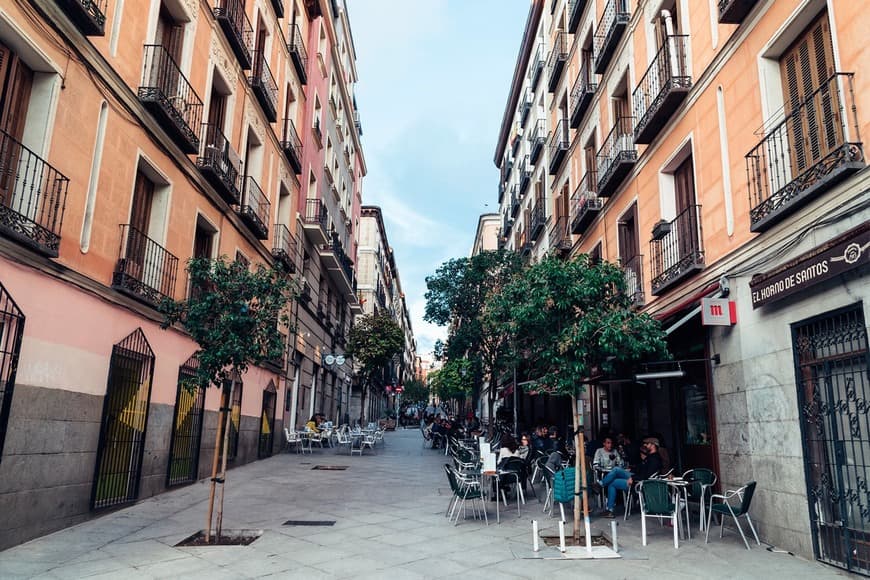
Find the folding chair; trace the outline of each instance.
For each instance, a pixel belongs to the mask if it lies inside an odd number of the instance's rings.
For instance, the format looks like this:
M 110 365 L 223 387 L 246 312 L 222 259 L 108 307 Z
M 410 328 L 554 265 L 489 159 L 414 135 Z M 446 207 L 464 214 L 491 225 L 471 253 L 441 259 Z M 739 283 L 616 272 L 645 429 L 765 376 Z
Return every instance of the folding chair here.
M 705 543 L 708 542 L 710 525 L 713 512 L 719 513 L 721 522 L 720 529 L 720 539 L 724 533 L 724 520 L 727 515 L 732 516 L 744 542 L 747 549 L 751 549 L 748 541 L 739 523 L 739 517 L 745 517 L 756 541 L 759 546 L 760 542 L 749 515 L 749 510 L 756 486 L 756 481 L 751 481 L 739 489 L 726 491 L 725 494 L 712 494 L 706 529 Z M 740 501 L 739 505 L 734 505 L 729 501 L 736 497 Z M 713 503 L 717 498 L 721 503 Z

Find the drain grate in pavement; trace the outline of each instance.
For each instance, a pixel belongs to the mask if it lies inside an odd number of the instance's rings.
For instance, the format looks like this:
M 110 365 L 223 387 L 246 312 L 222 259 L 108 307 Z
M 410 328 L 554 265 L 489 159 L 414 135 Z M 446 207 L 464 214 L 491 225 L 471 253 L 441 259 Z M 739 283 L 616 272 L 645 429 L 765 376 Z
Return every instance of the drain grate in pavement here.
M 288 520 L 282 525 L 289 526 L 333 526 L 337 521 L 323 520 Z
M 338 471 L 345 470 L 349 467 L 345 465 L 317 465 L 311 468 L 313 470 L 328 470 L 332 471 L 333 470 Z

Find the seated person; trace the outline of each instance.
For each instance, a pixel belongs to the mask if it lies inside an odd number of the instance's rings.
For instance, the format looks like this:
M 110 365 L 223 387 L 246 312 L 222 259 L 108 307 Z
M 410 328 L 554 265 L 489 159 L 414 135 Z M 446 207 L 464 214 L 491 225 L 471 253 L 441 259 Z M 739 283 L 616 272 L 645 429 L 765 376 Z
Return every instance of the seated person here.
M 318 433 L 321 431 L 320 427 L 322 420 L 319 414 L 314 414 L 306 424 L 305 427 L 306 430 L 311 432 Z
M 644 439 L 644 442 L 652 441 L 655 442 L 658 447 L 658 453 L 661 458 L 662 462 L 661 472 L 665 473 L 670 470 L 671 464 L 668 451 L 662 444 L 662 440 L 658 435 L 654 435 Z
M 517 450 L 517 455 L 524 459 L 528 457 L 531 448 L 531 444 L 530 437 L 527 433 L 522 433 L 520 444 Z
M 601 515 L 606 518 L 613 518 L 617 491 L 629 490 L 635 482 L 645 480 L 659 473 L 662 467 L 662 462 L 658 450 L 658 440 L 647 439 L 642 448 L 646 454 L 645 459 L 631 473 L 620 467 L 615 467 L 603 479 L 599 484 L 607 489 L 607 501 L 606 508 Z
M 505 458 L 509 457 L 518 457 L 518 446 L 514 437 L 509 434 L 505 434 L 501 440 L 501 447 L 498 454 L 497 463 L 500 465 Z
M 431 426 L 431 431 L 433 438 L 433 448 L 439 448 L 442 441 L 445 441 L 447 436 L 448 430 L 445 426 L 446 421 L 436 417 Z
M 624 463 L 622 458 L 614 448 L 612 437 L 608 436 L 603 439 L 603 447 L 597 449 L 593 459 L 593 466 L 602 470 L 609 471 L 616 467 L 624 467 Z
M 564 455 L 565 453 L 565 447 L 563 439 L 559 435 L 558 428 L 555 426 L 550 426 L 548 430 L 548 451 L 553 452 L 558 452 Z
M 533 448 L 543 453 L 549 450 L 550 443 L 549 443 L 547 427 L 540 425 L 535 429 L 535 433 L 532 437 L 532 442 Z

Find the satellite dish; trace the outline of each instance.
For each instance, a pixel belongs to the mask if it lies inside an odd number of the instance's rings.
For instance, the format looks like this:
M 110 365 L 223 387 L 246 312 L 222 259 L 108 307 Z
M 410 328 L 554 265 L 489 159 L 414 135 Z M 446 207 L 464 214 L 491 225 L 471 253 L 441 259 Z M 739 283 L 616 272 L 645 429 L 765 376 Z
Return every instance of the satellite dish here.
M 345 362 L 345 357 L 342 355 L 337 355 L 334 359 L 336 364 L 339 365 L 343 365 Z
M 324 363 L 327 365 L 332 365 L 336 362 L 336 358 L 335 356 L 331 354 L 327 354 L 324 358 Z

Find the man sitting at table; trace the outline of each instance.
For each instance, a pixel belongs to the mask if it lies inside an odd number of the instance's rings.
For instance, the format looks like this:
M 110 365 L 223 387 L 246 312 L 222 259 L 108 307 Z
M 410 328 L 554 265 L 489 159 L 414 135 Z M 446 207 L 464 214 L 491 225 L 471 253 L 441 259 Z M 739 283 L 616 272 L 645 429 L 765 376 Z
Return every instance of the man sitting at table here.
M 593 466 L 604 471 L 610 471 L 616 467 L 624 467 L 624 463 L 620 455 L 613 447 L 613 438 L 607 435 L 603 440 L 603 447 L 598 448 L 595 452 L 593 460 Z
M 645 459 L 631 472 L 617 466 L 607 474 L 599 484 L 607 489 L 607 501 L 606 508 L 601 515 L 606 518 L 613 518 L 617 491 L 628 491 L 635 482 L 645 480 L 659 473 L 662 468 L 662 461 L 658 451 L 659 446 L 657 439 L 646 439 L 642 447 L 646 454 Z

